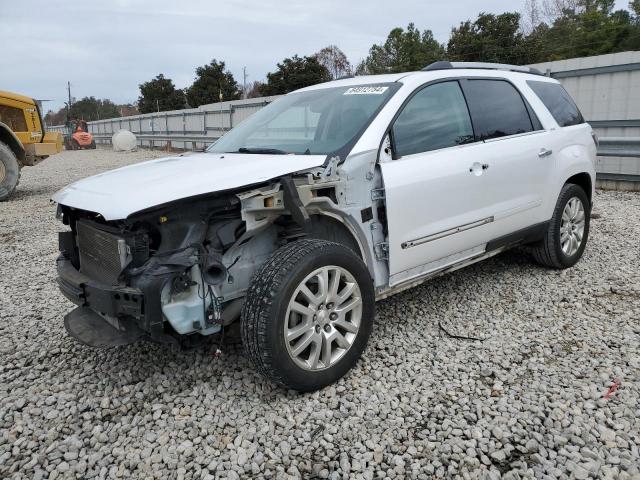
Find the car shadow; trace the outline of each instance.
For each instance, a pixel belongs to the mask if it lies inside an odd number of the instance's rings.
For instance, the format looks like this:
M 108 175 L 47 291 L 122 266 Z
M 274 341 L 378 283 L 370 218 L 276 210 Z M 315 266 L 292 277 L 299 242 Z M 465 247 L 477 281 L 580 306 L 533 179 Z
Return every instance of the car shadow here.
M 145 395 L 139 401 L 139 408 L 143 409 L 143 403 L 151 404 L 162 401 L 167 396 L 183 396 L 195 390 L 215 395 L 222 394 L 226 397 L 236 395 L 262 402 L 267 402 L 294 397 L 297 393 L 277 387 L 255 372 L 253 365 L 245 356 L 239 339 L 231 337 L 221 344 L 220 337 L 215 336 L 190 349 L 167 345 L 143 343 L 105 350 L 95 350 L 79 344 L 67 336 L 63 341 L 85 365 L 90 364 L 99 383 L 87 382 L 83 386 L 99 395 L 106 382 L 113 390 L 112 394 L 127 396 L 127 392 L 142 384 Z M 375 363 L 383 353 L 377 346 L 390 320 L 400 332 L 415 326 L 416 312 L 402 316 L 396 314 L 418 299 L 423 307 L 420 320 L 427 328 L 424 335 L 434 335 L 438 330 L 438 323 L 429 307 L 431 298 L 437 295 L 440 302 L 448 302 L 463 291 L 475 288 L 478 282 L 490 282 L 509 271 L 529 270 L 537 268 L 522 251 L 507 251 L 488 260 L 431 280 L 422 285 L 398 294 L 378 303 L 375 323 L 369 347 L 362 361 L 342 381 L 349 382 L 351 377 L 360 375 L 358 370 L 363 362 Z M 231 395 L 229 387 L 237 382 L 239 376 L 244 386 L 251 386 Z M 69 374 L 73 374 L 73 366 L 69 366 Z

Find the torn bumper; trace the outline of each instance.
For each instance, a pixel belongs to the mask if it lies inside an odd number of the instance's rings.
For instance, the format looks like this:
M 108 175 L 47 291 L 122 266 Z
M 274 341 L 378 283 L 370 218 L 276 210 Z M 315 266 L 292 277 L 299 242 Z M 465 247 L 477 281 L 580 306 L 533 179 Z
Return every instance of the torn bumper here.
M 78 307 L 64 317 L 64 322 L 65 328 L 69 334 L 77 340 L 86 345 L 97 348 L 105 348 L 119 346 L 134 343 L 146 337 L 146 333 L 142 330 L 133 322 L 122 322 L 118 321 L 114 326 L 88 307 Z
M 135 342 L 148 335 L 142 327 L 144 297 L 142 292 L 134 288 L 103 285 L 91 279 L 77 270 L 68 258 L 62 256 L 57 260 L 58 284 L 60 289 L 64 296 L 79 307 L 74 310 L 65 317 L 65 327 L 71 336 L 85 344 L 95 347 L 105 347 L 122 345 Z

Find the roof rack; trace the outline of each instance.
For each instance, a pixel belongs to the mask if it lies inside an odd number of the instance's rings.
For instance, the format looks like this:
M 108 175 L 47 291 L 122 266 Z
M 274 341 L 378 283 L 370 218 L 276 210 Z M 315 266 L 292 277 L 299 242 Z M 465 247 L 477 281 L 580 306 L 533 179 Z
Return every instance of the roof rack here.
M 451 69 L 480 69 L 501 70 L 540 75 L 544 75 L 540 70 L 530 67 L 496 63 L 474 62 L 459 62 L 437 61 L 425 67 L 422 71 L 433 71 Z

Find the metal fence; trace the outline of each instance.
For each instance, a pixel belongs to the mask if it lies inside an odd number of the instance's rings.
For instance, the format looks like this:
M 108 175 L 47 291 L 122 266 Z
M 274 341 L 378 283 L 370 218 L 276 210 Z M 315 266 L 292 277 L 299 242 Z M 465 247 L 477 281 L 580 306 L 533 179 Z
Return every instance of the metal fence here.
M 274 96 L 252 99 L 224 102 L 202 106 L 196 109 L 188 109 L 154 113 L 88 122 L 88 128 L 98 144 L 109 144 L 114 133 L 123 129 L 130 131 L 136 135 L 139 146 L 152 148 L 159 147 L 167 147 L 190 150 L 198 150 L 213 142 L 239 123 L 279 97 Z M 48 127 L 48 131 L 59 131 L 67 134 L 67 127 L 59 125 Z

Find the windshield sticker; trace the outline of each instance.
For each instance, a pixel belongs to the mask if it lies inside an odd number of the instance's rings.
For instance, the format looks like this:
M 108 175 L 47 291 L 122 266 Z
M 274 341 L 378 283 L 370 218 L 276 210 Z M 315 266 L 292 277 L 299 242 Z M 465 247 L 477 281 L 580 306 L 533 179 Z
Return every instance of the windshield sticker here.
M 380 95 L 384 93 L 389 88 L 386 86 L 364 86 L 360 87 L 352 87 L 345 91 L 344 95 Z

